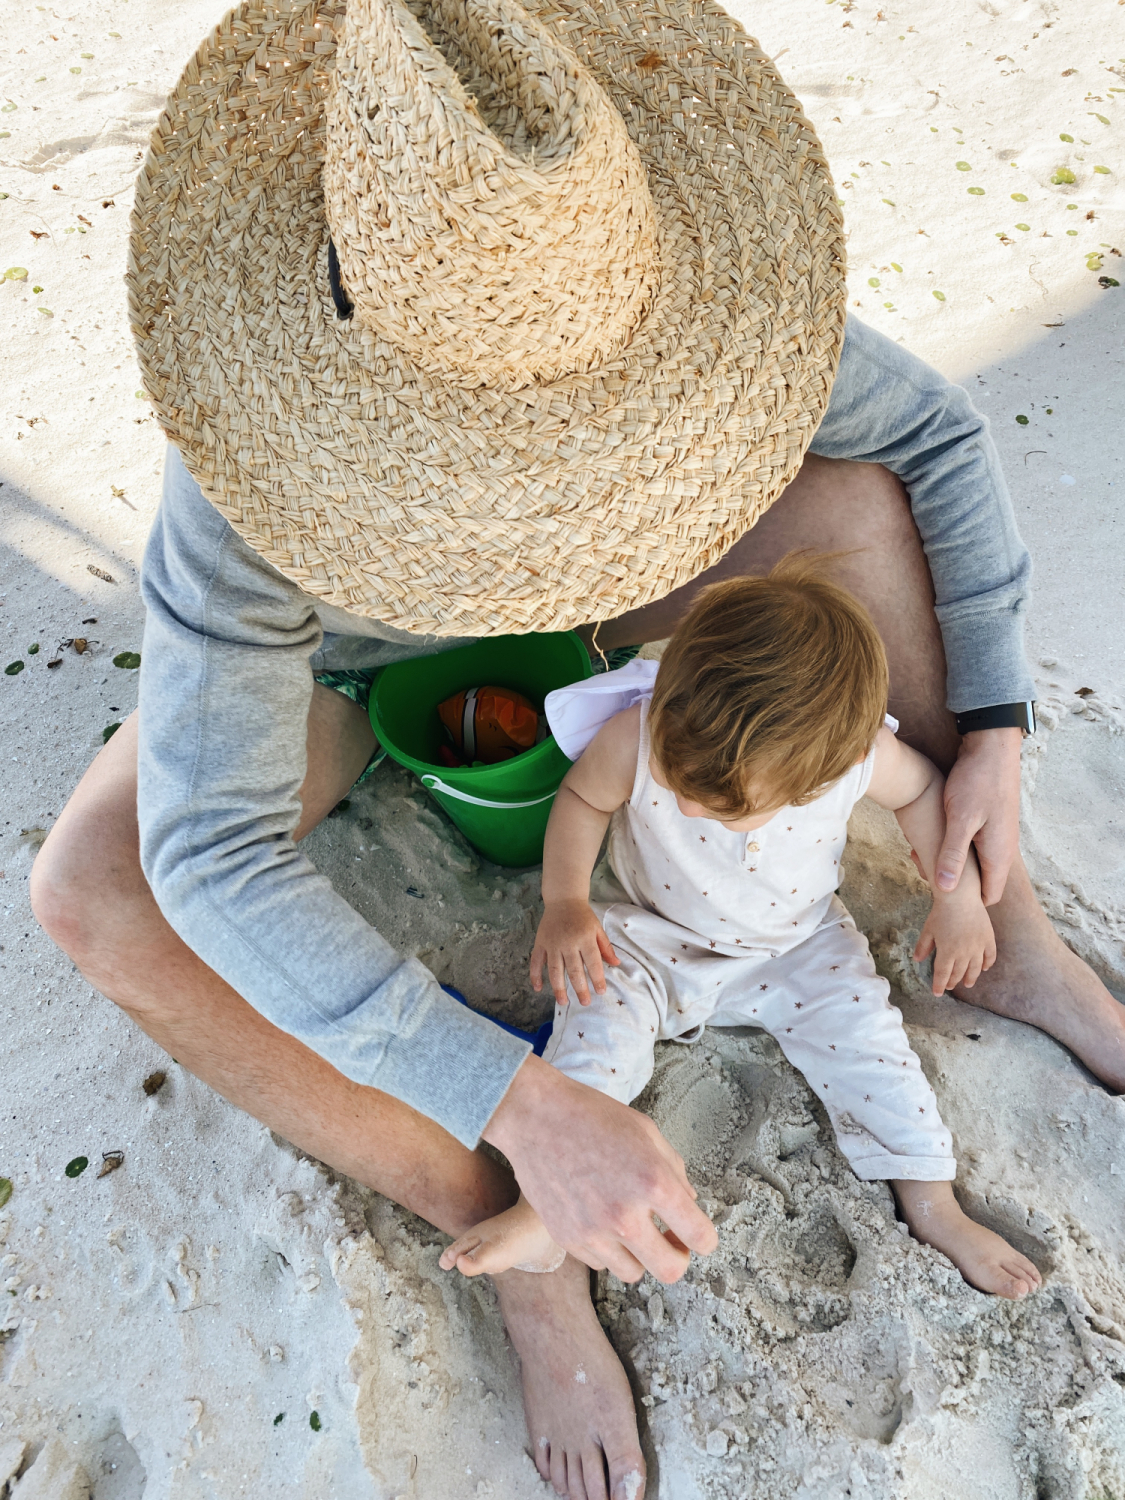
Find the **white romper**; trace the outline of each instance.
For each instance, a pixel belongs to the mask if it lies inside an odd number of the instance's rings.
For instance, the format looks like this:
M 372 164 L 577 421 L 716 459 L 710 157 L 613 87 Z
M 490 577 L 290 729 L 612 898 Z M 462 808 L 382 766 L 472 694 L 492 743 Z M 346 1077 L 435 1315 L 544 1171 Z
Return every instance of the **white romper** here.
M 629 1103 L 651 1078 L 656 1040 L 693 1038 L 705 1025 L 760 1027 L 769 1031 L 824 1104 L 848 1161 L 860 1179 L 950 1180 L 956 1173 L 949 1132 L 940 1119 L 935 1097 L 906 1038 L 900 1013 L 889 1001 L 889 985 L 876 972 L 866 940 L 837 896 L 848 816 L 871 782 L 875 751 L 810 804 L 782 808 L 764 827 L 748 833 L 733 832 L 712 819 L 687 818 L 651 774 L 647 712 L 655 665 L 645 662 L 621 670 L 643 680 L 625 699 L 612 697 L 612 673 L 564 691 L 569 703 L 546 704 L 552 728 L 571 757 L 577 753 L 572 707 L 585 722 L 579 736 L 582 745 L 629 700 L 641 702 L 641 731 L 633 794 L 611 819 L 608 856 L 619 899 L 592 903 L 621 962 L 605 968 L 607 991 L 584 1008 L 569 989 L 569 1005 L 558 1008 L 544 1058 L 567 1075 Z

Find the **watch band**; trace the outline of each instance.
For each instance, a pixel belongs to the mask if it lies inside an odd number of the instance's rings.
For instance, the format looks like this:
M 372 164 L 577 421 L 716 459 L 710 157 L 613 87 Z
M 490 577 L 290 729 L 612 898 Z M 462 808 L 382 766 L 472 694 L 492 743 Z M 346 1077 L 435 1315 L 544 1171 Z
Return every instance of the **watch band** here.
M 961 736 L 974 731 L 1005 727 L 1018 727 L 1027 734 L 1034 734 L 1036 729 L 1035 701 L 1028 701 L 989 706 L 966 711 L 955 716 L 957 731 Z

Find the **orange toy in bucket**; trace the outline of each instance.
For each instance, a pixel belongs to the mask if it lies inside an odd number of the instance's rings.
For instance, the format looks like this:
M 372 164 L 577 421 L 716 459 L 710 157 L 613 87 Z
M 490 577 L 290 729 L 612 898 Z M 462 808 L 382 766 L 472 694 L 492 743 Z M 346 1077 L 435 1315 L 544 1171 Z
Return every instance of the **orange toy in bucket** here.
M 546 737 L 546 726 L 530 701 L 516 690 L 494 686 L 480 686 L 457 692 L 438 705 L 438 712 L 449 744 L 441 747 L 443 759 L 450 766 L 470 765 L 474 763 L 495 764 L 511 759 L 529 749 Z

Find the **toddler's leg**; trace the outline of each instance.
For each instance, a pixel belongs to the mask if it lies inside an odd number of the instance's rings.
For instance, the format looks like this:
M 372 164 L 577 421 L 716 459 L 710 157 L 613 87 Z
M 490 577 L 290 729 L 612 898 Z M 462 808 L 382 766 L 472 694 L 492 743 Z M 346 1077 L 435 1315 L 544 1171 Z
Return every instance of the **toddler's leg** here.
M 660 1035 L 666 1004 L 662 987 L 620 943 L 620 932 L 610 931 L 622 964 L 617 968 L 606 968 L 607 994 L 593 996 L 589 1006 L 581 1006 L 568 983 L 569 1004 L 556 1007 L 553 1032 L 544 1053 L 545 1060 L 574 1079 L 629 1104 L 643 1088 L 652 1072 L 654 1042 Z M 439 1263 L 444 1270 L 457 1269 L 468 1276 L 512 1270 L 551 1272 L 561 1265 L 566 1252 L 551 1238 L 538 1213 L 522 1195 L 512 1208 L 477 1225 L 448 1246 Z
M 941 1120 L 935 1095 L 909 1045 L 900 1013 L 889 1001 L 889 986 L 876 972 L 866 940 L 841 905 L 836 906 L 836 918 L 788 954 L 761 967 L 746 998 L 724 1004 L 713 1023 L 730 1025 L 741 1019 L 770 1029 L 790 1062 L 801 1071 L 829 1114 L 841 1150 L 861 1180 L 891 1180 L 913 1235 L 945 1252 L 972 1285 L 1000 1295 L 1019 1298 L 1040 1284 L 1035 1267 L 992 1232 L 966 1218 L 949 1186 L 956 1172 L 950 1133 Z
M 892 1185 L 898 1204 L 914 1238 L 939 1250 L 949 1258 L 969 1283 L 982 1291 L 1016 1300 L 1041 1287 L 1041 1277 L 1036 1267 L 998 1235 L 969 1218 L 958 1205 L 949 1181 L 925 1182 L 914 1180 L 895 1180 Z

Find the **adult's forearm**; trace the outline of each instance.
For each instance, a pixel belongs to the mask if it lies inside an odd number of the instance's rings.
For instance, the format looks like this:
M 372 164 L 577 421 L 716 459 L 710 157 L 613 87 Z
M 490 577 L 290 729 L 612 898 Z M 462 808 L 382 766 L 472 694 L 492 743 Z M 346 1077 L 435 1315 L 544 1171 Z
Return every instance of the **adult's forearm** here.
M 1034 695 L 1034 685 L 1024 652 L 1023 627 L 1030 589 L 1031 561 L 1019 535 L 1001 465 L 984 416 L 975 410 L 967 394 L 899 345 L 849 317 L 843 355 L 828 410 L 810 450 L 826 457 L 881 463 L 903 481 L 927 555 L 947 662 L 947 705 L 956 712 L 993 703 L 1024 700 Z

